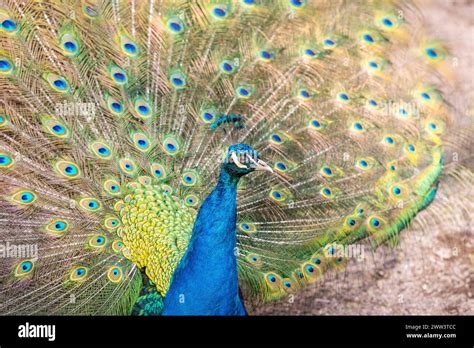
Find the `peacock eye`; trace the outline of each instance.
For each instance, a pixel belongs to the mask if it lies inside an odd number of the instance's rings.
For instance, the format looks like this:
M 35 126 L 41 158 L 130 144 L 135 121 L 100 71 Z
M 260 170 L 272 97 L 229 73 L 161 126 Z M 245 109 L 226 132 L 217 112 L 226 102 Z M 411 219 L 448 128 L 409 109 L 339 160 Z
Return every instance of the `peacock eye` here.
M 110 75 L 112 79 L 115 83 L 119 85 L 124 85 L 126 82 L 127 84 L 127 76 L 124 70 L 116 66 L 112 66 L 109 70 Z
M 372 218 L 370 221 L 371 227 L 372 225 L 375 229 L 376 228 L 380 227 L 381 224 L 379 219 L 377 218 Z
M 97 17 L 98 15 L 98 13 L 93 7 L 89 6 L 85 6 L 83 9 L 85 14 L 90 17 Z
M 81 267 L 77 267 L 71 271 L 69 278 L 72 281 L 80 281 L 86 278 L 86 277 L 88 273 L 88 269 L 85 267 L 79 266 Z
M 281 139 L 279 135 L 275 134 L 273 135 L 272 136 L 272 140 L 273 140 L 278 143 L 279 142 L 281 142 Z
M 291 7 L 298 10 L 304 8 L 307 4 L 307 0 L 289 0 L 289 3 Z
M 34 270 L 35 266 L 34 262 L 31 260 L 26 260 L 18 264 L 15 270 L 15 276 L 17 277 L 21 277 L 26 276 L 26 275 L 31 273 Z
M 198 202 L 199 202 L 199 198 L 195 195 L 189 195 L 185 197 L 185 205 L 190 207 L 194 207 L 197 206 Z
M 112 243 L 112 248 L 114 252 L 118 253 L 122 250 L 124 245 L 123 244 L 120 240 L 117 240 Z
M 227 6 L 220 5 L 218 5 L 212 8 L 212 15 L 217 19 L 223 19 L 227 17 L 228 15 L 228 11 L 226 7 Z
M 367 43 L 373 43 L 374 41 L 373 37 L 369 34 L 365 34 L 364 33 L 363 38 Z
M 79 168 L 75 163 L 68 161 L 58 161 L 55 165 L 55 167 L 58 173 L 62 176 L 69 179 L 73 179 L 78 177 L 80 176 L 80 172 Z
M 316 55 L 315 51 L 309 48 L 308 48 L 304 50 L 304 54 L 310 57 L 314 57 Z
M 26 190 L 22 190 L 12 195 L 12 200 L 16 203 L 22 205 L 29 205 L 33 203 L 37 198 L 36 194 L 32 191 Z
M 338 96 L 339 101 L 344 102 L 348 102 L 350 99 L 349 95 L 346 93 L 339 93 Z
M 388 18 L 383 18 L 382 22 L 385 26 L 389 27 L 393 26 L 393 22 Z
M 323 187 L 325 188 L 322 188 L 320 192 L 323 197 L 328 198 L 332 198 L 333 194 L 331 189 L 327 187 Z
M 278 171 L 283 173 L 287 171 L 288 169 L 287 165 L 283 162 L 276 162 L 274 166 L 274 168 Z
M 104 226 L 108 229 L 109 229 L 113 230 L 117 228 L 119 224 L 119 222 L 116 218 L 112 217 L 107 217 L 104 222 Z
M 269 139 L 272 144 L 279 145 L 284 143 L 287 139 L 283 132 L 277 132 L 270 135 Z
M 153 110 L 152 106 L 148 101 L 141 97 L 140 97 L 135 100 L 134 104 L 134 108 L 135 114 L 138 118 L 143 119 L 148 119 L 152 116 L 153 112 Z
M 107 276 L 110 281 L 114 283 L 117 283 L 121 281 L 123 277 L 123 273 L 121 268 L 119 267 L 114 266 L 109 269 L 107 273 Z
M 256 228 L 254 224 L 245 222 L 243 223 L 238 224 L 238 229 L 241 231 L 246 233 L 247 234 L 251 234 L 256 232 Z
M 59 124 L 57 124 L 53 126 L 52 129 L 56 134 L 60 135 L 64 134 L 65 130 L 63 126 Z
M 1 24 L 2 28 L 6 30 L 7 31 L 12 31 L 16 29 L 17 27 L 17 25 L 13 20 L 9 19 L 5 19 Z
M 335 45 L 335 44 L 334 40 L 330 39 L 325 39 L 323 42 L 324 45 L 327 46 L 331 47 Z
M 231 74 L 235 72 L 237 70 L 232 62 L 228 60 L 224 60 L 220 65 L 220 70 L 225 74 Z
M 306 89 L 301 89 L 298 94 L 301 99 L 305 100 L 310 98 L 311 97 L 311 93 Z
M 168 19 L 167 25 L 168 29 L 174 34 L 179 34 L 183 32 L 185 27 L 183 21 L 180 19 L 176 17 L 169 20 Z
M 373 61 L 369 61 L 368 63 L 369 67 L 373 69 L 377 69 L 378 67 L 378 66 L 377 62 Z
M 197 172 L 189 170 L 189 171 L 184 172 L 182 176 L 182 184 L 186 186 L 193 186 L 197 184 L 199 180 L 199 176 Z
M 245 99 L 250 98 L 253 92 L 253 88 L 249 86 L 241 86 L 237 88 L 236 92 L 238 97 L 242 99 Z
M 127 43 L 123 45 L 123 46 L 125 50 L 126 51 L 130 53 L 132 53 L 132 54 L 137 52 L 137 49 L 135 45 L 131 43 Z
M 163 148 L 166 153 L 170 155 L 174 155 L 178 153 L 180 148 L 180 145 L 178 141 L 175 137 L 171 136 L 170 136 L 166 138 L 163 143 Z
M 5 126 L 6 125 L 8 121 L 8 117 L 5 115 L 0 115 L 0 128 Z
M 320 121 L 315 119 L 313 120 L 311 120 L 309 125 L 310 127 L 311 128 L 315 130 L 320 130 L 322 127 L 322 125 Z
M 323 176 L 329 178 L 333 176 L 333 171 L 330 167 L 326 166 L 324 167 L 322 167 L 320 171 Z
M 272 53 L 268 51 L 264 50 L 260 51 L 260 58 L 265 61 L 268 61 L 272 59 L 273 57 Z
M 12 64 L 9 60 L 5 58 L 1 58 L 0 61 L 0 73 L 3 74 L 7 74 L 11 72 L 12 70 Z
M 115 111 L 117 112 L 121 112 L 122 110 L 123 109 L 121 104 L 117 102 L 113 102 L 112 104 L 111 102 L 111 105 L 114 110 Z
M 96 235 L 96 236 L 91 237 L 89 241 L 89 246 L 93 248 L 100 249 L 102 249 L 105 245 L 107 240 L 105 236 L 100 235 Z

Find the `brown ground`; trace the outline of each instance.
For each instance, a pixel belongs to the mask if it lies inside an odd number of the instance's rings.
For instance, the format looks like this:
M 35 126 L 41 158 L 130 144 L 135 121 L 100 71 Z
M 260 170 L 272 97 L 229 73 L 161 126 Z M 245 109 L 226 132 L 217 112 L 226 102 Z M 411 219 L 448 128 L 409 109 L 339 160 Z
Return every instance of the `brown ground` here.
M 362 261 L 352 260 L 345 272 L 326 276 L 324 281 L 310 286 L 294 295 L 294 302 L 289 298 L 265 305 L 246 304 L 250 314 L 265 315 L 323 315 L 391 314 L 398 315 L 432 314 L 438 315 L 474 314 L 474 283 L 472 276 L 474 261 L 474 243 L 472 222 L 474 214 L 474 183 L 463 180 L 456 180 L 451 177 L 443 180 L 435 201 L 429 208 L 418 215 L 410 228 L 402 232 L 400 244 L 397 248 L 381 247 L 374 254 L 366 247 L 366 258 Z M 455 71 L 457 82 L 446 91 L 451 101 L 465 119 L 472 124 L 474 87 L 474 1 L 435 0 L 423 4 L 422 9 L 427 25 L 435 37 L 447 42 L 457 62 Z M 462 156 L 472 157 L 472 147 Z

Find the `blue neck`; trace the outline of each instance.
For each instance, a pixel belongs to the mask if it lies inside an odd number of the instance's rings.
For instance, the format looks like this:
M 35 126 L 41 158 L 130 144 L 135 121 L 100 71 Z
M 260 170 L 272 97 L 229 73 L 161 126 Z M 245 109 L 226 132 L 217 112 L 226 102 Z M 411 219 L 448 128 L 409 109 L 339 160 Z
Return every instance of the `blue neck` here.
M 163 315 L 246 315 L 245 309 L 239 297 L 238 290 L 237 262 L 235 254 L 236 240 L 236 194 L 239 177 L 230 175 L 223 166 L 217 185 L 201 206 L 195 222 L 191 239 L 187 250 L 180 262 L 173 276 L 170 288 L 165 298 Z

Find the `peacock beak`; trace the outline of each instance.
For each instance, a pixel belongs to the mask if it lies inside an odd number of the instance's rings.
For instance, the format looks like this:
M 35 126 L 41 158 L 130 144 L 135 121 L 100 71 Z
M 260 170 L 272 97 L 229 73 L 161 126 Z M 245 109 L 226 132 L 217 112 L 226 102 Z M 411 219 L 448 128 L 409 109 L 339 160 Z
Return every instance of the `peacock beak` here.
M 256 162 L 252 157 L 247 154 L 247 157 L 254 165 L 253 169 L 257 171 L 267 171 L 271 173 L 273 173 L 273 169 L 266 163 L 260 159 L 256 159 L 258 160 Z
M 259 159 L 257 162 L 257 168 L 256 166 L 255 170 L 263 171 L 267 171 L 271 173 L 273 173 L 273 169 L 265 162 Z

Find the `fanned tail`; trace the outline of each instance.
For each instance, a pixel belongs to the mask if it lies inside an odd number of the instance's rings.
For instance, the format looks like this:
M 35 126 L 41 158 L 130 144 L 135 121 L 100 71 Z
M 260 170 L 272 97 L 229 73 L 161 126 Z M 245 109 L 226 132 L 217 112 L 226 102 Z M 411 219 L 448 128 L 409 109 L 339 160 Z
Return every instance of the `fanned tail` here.
M 401 229 L 434 198 L 444 159 L 444 143 L 450 142 L 451 110 L 436 87 L 450 77 L 447 49 L 423 31 L 422 21 L 414 5 L 377 1 L 152 1 L 8 2 L 0 8 L 0 91 L 2 98 L 0 122 L 0 222 L 3 242 L 37 246 L 37 255 L 0 259 L 0 313 L 129 314 L 138 298 L 138 313 L 158 311 L 174 270 L 187 247 L 196 210 L 214 185 L 223 153 L 229 144 L 238 142 L 251 144 L 274 169 L 275 176 L 250 175 L 242 180 L 238 196 L 238 254 L 240 278 L 251 294 L 266 300 L 278 298 L 322 277 L 325 271 L 343 268 L 347 260 L 343 247 L 368 242 L 374 246 L 396 239 Z M 142 290 L 142 272 L 154 282 L 157 291 L 144 294 Z

